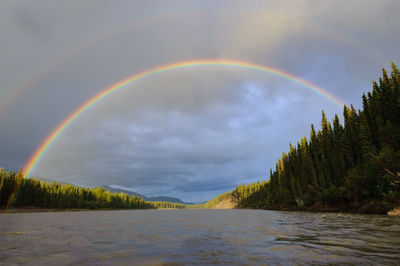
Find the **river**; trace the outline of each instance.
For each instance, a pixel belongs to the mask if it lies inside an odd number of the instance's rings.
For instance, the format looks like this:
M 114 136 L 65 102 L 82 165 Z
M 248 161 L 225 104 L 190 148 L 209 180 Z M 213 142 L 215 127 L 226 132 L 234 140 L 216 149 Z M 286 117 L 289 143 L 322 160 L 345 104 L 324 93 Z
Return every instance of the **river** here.
M 336 264 L 340 263 L 359 264 L 400 264 L 400 217 L 346 214 L 294 212 L 251 210 L 145 210 L 25 213 L 0 214 L 0 265 L 21 264 L 55 264 L 138 265 L 223 264 L 229 265 L 270 264 Z

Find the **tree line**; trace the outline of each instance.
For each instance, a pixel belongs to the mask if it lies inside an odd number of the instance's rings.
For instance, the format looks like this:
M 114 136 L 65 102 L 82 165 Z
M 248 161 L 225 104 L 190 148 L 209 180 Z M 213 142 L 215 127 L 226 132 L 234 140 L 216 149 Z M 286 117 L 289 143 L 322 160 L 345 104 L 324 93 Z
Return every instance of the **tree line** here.
M 390 76 L 384 68 L 382 76 L 378 82 L 373 81 L 372 91 L 362 96 L 362 110 L 357 110 L 352 106 L 344 106 L 343 113 L 344 123 L 341 123 L 336 113 L 331 124 L 322 110 L 321 128 L 317 131 L 312 124 L 309 138 L 304 137 L 294 145 L 290 144 L 289 152 L 284 152 L 277 162 L 274 170 L 271 169 L 268 181 L 239 186 L 228 194 L 236 200 L 239 207 L 253 207 L 271 209 L 322 209 L 328 207 L 334 207 L 345 210 L 357 210 L 364 212 L 384 213 L 400 200 L 400 79 L 399 70 L 393 62 Z
M 385 69 L 378 82 L 373 81 L 372 91 L 362 96 L 362 110 L 356 110 L 352 105 L 343 107 L 343 124 L 336 113 L 331 124 L 322 110 L 321 128 L 317 131 L 312 124 L 309 138 L 304 137 L 294 145 L 290 144 L 289 151 L 279 158 L 274 170 L 270 170 L 270 180 L 237 186 L 232 192 L 224 193 L 206 204 L 206 207 L 214 207 L 220 201 L 228 198 L 235 201 L 238 207 L 244 207 L 274 209 L 316 209 L 333 207 L 343 210 L 360 210 L 364 212 L 384 213 L 400 200 L 400 75 L 397 67 L 393 62 L 390 76 Z M 104 208 L 184 208 L 186 205 L 162 202 L 150 203 L 140 198 L 122 193 L 111 193 L 103 188 L 87 188 L 66 184 L 44 182 L 33 178 L 24 178 L 21 172 L 15 174 L 0 169 L 0 208 L 31 206 L 45 208 L 89 208 L 93 209 Z
M 68 208 L 99 209 L 138 209 L 161 208 L 183 208 L 187 205 L 165 202 L 145 202 L 142 198 L 128 195 L 124 193 L 111 193 L 102 187 L 92 188 L 81 187 L 69 184 L 63 184 L 56 182 L 50 183 L 41 181 L 34 178 L 25 178 L 21 171 L 17 174 L 13 172 L 8 172 L 0 168 L 0 205 L 1 209 L 30 207 L 68 209 Z

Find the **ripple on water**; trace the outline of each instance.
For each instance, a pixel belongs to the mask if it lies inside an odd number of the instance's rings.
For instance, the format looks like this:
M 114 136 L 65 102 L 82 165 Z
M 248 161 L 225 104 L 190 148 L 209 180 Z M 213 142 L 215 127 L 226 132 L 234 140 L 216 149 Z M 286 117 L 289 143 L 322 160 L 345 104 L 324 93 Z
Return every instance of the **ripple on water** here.
M 130 211 L 52 213 L 9 214 L 0 216 L 0 222 L 2 245 L 0 245 L 0 260 L 4 265 L 24 263 L 39 264 L 73 263 L 78 264 L 158 264 L 187 264 L 193 262 L 204 264 L 332 264 L 340 263 L 363 264 L 400 264 L 400 217 L 374 216 L 343 214 L 327 214 L 245 210 L 174 210 L 161 212 L 156 210 L 136 210 Z

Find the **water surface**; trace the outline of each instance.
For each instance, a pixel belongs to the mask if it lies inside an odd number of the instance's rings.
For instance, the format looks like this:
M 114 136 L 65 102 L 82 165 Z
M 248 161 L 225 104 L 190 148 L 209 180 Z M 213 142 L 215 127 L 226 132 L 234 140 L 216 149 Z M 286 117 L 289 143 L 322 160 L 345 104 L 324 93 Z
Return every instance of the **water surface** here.
M 400 264 L 400 217 L 376 216 L 366 215 L 268 211 L 256 210 L 129 210 L 122 211 L 55 212 L 51 213 L 17 213 L 0 215 L 0 264 L 95 264 L 101 265 L 130 264 L 156 265 L 161 264 L 283 264 L 335 264 L 339 263 L 360 264 Z

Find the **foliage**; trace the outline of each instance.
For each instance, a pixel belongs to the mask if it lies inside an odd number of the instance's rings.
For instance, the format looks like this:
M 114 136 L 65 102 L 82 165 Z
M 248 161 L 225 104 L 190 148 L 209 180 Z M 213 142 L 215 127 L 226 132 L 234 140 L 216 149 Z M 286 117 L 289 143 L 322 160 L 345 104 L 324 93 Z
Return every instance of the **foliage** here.
M 289 153 L 283 153 L 277 163 L 274 171 L 270 171 L 270 181 L 239 186 L 229 195 L 236 195 L 240 207 L 257 207 L 281 209 L 287 207 L 316 206 L 355 206 L 370 205 L 374 202 L 380 202 L 387 207 L 399 200 L 400 190 L 400 77 L 398 68 L 392 63 L 392 71 L 390 76 L 383 68 L 383 75 L 378 82 L 373 82 L 372 92 L 362 96 L 363 110 L 355 110 L 353 106 L 345 106 L 343 111 L 344 123 L 340 123 L 338 115 L 334 117 L 332 124 L 328 120 L 322 110 L 321 130 L 316 131 L 312 124 L 309 140 L 305 137 L 294 146 L 290 145 Z M 224 193 L 209 203 L 213 204 L 228 193 Z
M 151 204 L 156 208 L 167 208 L 180 209 L 188 207 L 186 206 L 188 205 L 178 203 L 174 203 L 161 201 L 158 201 L 154 202 L 148 202 Z
M 90 188 L 80 187 L 69 184 L 61 184 L 56 182 L 50 183 L 45 182 L 32 178 L 23 178 L 21 171 L 17 174 L 8 172 L 0 168 L 0 204 L 1 208 L 6 209 L 10 207 L 20 208 L 24 207 L 55 208 L 63 209 L 68 208 L 108 209 L 134 209 L 157 208 L 183 208 L 187 205 L 165 202 L 145 202 L 142 198 L 128 195 L 124 193 L 111 193 L 103 188 Z
M 263 207 L 264 198 L 263 197 L 265 193 L 263 190 L 265 187 L 266 181 L 262 182 L 256 182 L 251 184 L 245 185 L 238 185 L 234 191 L 224 193 L 209 201 L 205 204 L 205 208 L 213 208 L 220 202 L 225 200 L 229 200 L 233 202 L 239 206 L 254 207 L 258 208 Z

